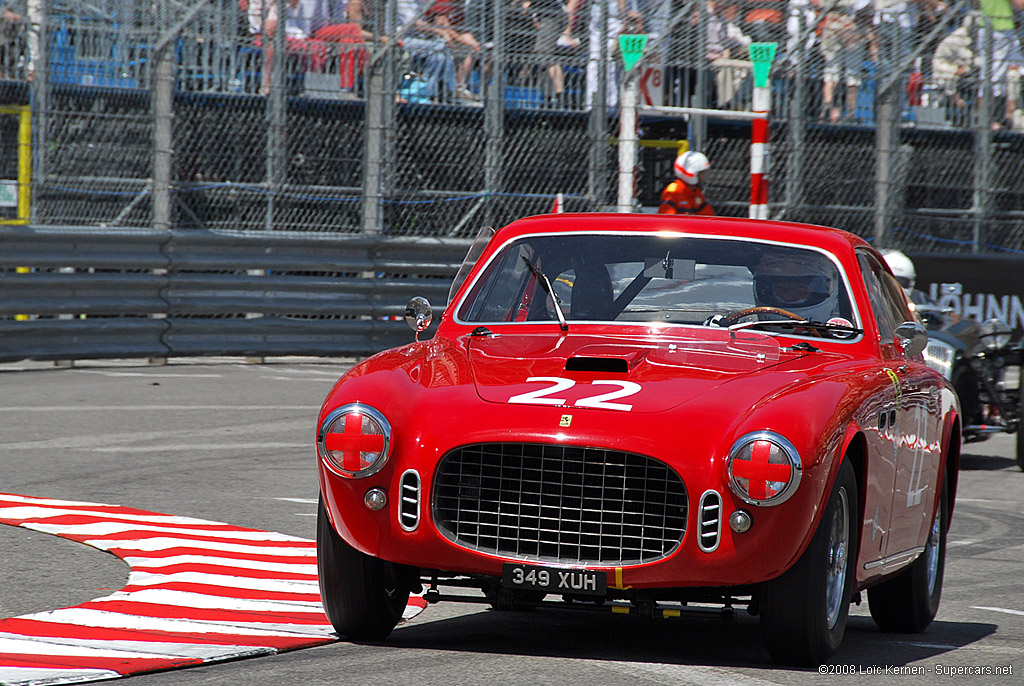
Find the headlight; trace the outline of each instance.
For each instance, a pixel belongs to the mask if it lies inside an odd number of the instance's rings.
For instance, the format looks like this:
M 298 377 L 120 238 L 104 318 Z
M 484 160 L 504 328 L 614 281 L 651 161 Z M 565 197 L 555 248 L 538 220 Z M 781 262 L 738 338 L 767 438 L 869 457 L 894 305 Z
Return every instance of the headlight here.
M 982 323 L 980 327 L 980 335 L 984 346 L 991 350 L 1005 347 L 1009 344 L 1012 334 L 1011 330 L 1005 323 L 998 319 L 993 318 Z
M 924 360 L 927 365 L 943 375 L 946 379 L 951 379 L 952 368 L 956 353 L 954 347 L 945 342 L 930 337 L 924 352 Z
M 802 471 L 802 464 L 797 450 L 787 439 L 773 432 L 764 430 L 746 434 L 733 444 L 728 459 L 728 473 L 730 490 L 746 503 L 757 506 L 774 506 L 786 501 L 798 487 Z
M 353 403 L 337 408 L 327 415 L 317 434 L 318 453 L 332 471 L 345 478 L 362 478 L 378 472 L 385 464 L 389 455 L 391 428 L 389 423 L 379 411 L 365 404 Z

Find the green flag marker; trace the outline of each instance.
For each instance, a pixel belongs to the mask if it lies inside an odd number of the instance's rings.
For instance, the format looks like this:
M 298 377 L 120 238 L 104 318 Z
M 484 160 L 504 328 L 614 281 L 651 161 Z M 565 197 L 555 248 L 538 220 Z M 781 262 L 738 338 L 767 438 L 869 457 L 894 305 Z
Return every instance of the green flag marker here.
M 772 64 L 777 49 L 778 43 L 750 43 L 749 48 L 750 57 L 753 64 L 754 88 L 760 88 L 767 87 Z
M 647 34 L 621 34 L 619 37 L 620 50 L 625 70 L 628 71 L 639 62 L 642 57 L 648 38 Z

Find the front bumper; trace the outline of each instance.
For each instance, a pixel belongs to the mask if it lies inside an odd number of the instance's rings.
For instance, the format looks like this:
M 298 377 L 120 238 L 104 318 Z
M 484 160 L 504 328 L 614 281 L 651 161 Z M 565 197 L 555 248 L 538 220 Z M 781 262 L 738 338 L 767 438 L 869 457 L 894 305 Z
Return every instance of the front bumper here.
M 582 535 L 579 510 L 593 506 L 586 493 L 535 476 L 542 498 L 535 502 L 531 493 L 521 495 L 524 514 L 480 512 L 467 530 L 464 515 L 452 516 L 454 498 L 490 488 L 507 473 L 488 476 L 475 468 L 459 474 L 438 464 L 470 446 L 478 454 L 481 446 L 538 446 L 541 454 L 577 455 L 588 450 L 623 454 L 625 446 L 620 432 L 592 430 L 573 435 L 482 428 L 447 432 L 434 425 L 429 434 L 396 435 L 391 459 L 380 472 L 363 479 L 342 479 L 319 463 L 320 486 L 326 508 L 337 533 L 357 549 L 388 561 L 453 574 L 501 577 L 503 562 L 516 561 L 542 565 L 605 570 L 614 587 L 655 588 L 739 586 L 759 583 L 780 575 L 798 558 L 809 536 L 827 467 L 809 465 L 800 489 L 789 501 L 773 508 L 753 508 L 734 497 L 727 487 L 723 449 L 711 446 L 721 436 L 689 437 L 685 456 L 669 459 L 657 436 L 665 436 L 664 417 L 634 417 L 628 454 L 679 477 L 684 489 L 684 503 L 671 493 L 655 511 L 638 513 L 649 534 L 632 547 L 629 527 L 618 512 L 596 535 Z M 729 516 L 739 508 L 749 513 L 754 525 L 740 535 L 729 528 Z M 363 503 L 367 490 L 380 487 L 388 496 L 387 507 L 371 512 Z M 593 552 L 593 542 L 617 541 L 615 549 Z M 548 420 L 531 422 L 519 412 L 515 422 L 536 426 L 551 425 Z M 631 490 L 628 477 L 611 501 Z M 549 408 L 531 408 L 525 414 L 558 412 Z M 457 436 L 466 442 L 448 443 L 438 437 Z M 653 536 L 662 521 L 671 532 Z M 717 510 L 709 515 L 701 505 L 717 503 Z M 683 521 L 673 523 L 673 515 L 682 512 Z M 536 531 L 546 531 L 547 539 L 538 540 Z

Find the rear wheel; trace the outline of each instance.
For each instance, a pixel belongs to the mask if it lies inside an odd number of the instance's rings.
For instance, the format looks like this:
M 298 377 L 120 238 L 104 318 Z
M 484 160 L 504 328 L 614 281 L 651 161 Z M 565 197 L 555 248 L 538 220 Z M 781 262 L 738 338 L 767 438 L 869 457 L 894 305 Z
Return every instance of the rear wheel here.
M 859 509 L 856 479 L 849 461 L 844 459 L 818 527 L 808 547 L 794 566 L 781 576 L 765 584 L 761 595 L 760 622 L 764 643 L 773 660 L 780 664 L 795 666 L 816 666 L 828 659 L 841 643 L 847 622 L 854 581 L 854 568 L 859 528 L 855 521 Z
M 317 532 L 317 554 L 320 590 L 325 613 L 338 634 L 351 640 L 383 640 L 389 635 L 401 618 L 409 599 L 409 587 L 404 568 L 362 553 L 345 542 L 333 529 L 321 499 L 318 513 Z
M 872 617 L 881 630 L 900 633 L 920 633 L 930 625 L 938 610 L 943 583 L 948 513 L 948 490 L 944 479 L 939 503 L 924 551 L 915 562 L 897 576 L 868 590 L 869 609 Z

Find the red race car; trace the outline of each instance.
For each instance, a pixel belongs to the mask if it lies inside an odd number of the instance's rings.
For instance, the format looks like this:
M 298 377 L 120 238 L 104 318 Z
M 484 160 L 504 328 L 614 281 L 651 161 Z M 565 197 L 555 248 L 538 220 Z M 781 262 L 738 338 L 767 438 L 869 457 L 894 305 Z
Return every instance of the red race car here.
M 320 490 L 318 553 L 321 594 L 327 615 L 340 635 L 356 640 L 384 639 L 400 619 L 410 592 L 424 592 L 427 601 L 485 600 L 498 609 L 555 604 L 560 607 L 671 617 L 691 610 L 740 606 L 759 617 L 768 653 L 779 664 L 817 665 L 831 657 L 843 638 L 850 603 L 866 590 L 872 616 L 883 631 L 921 632 L 936 615 L 942 587 L 946 538 L 956 491 L 961 427 L 957 399 L 949 383 L 922 361 L 928 335 L 909 310 L 902 290 L 876 250 L 855 235 L 830 228 L 744 219 L 614 214 L 561 214 L 522 219 L 478 239 L 461 269 L 434 337 L 375 355 L 352 368 L 331 390 L 319 415 L 317 438 Z M 429 303 L 414 297 L 406 317 L 419 332 L 431 322 Z

